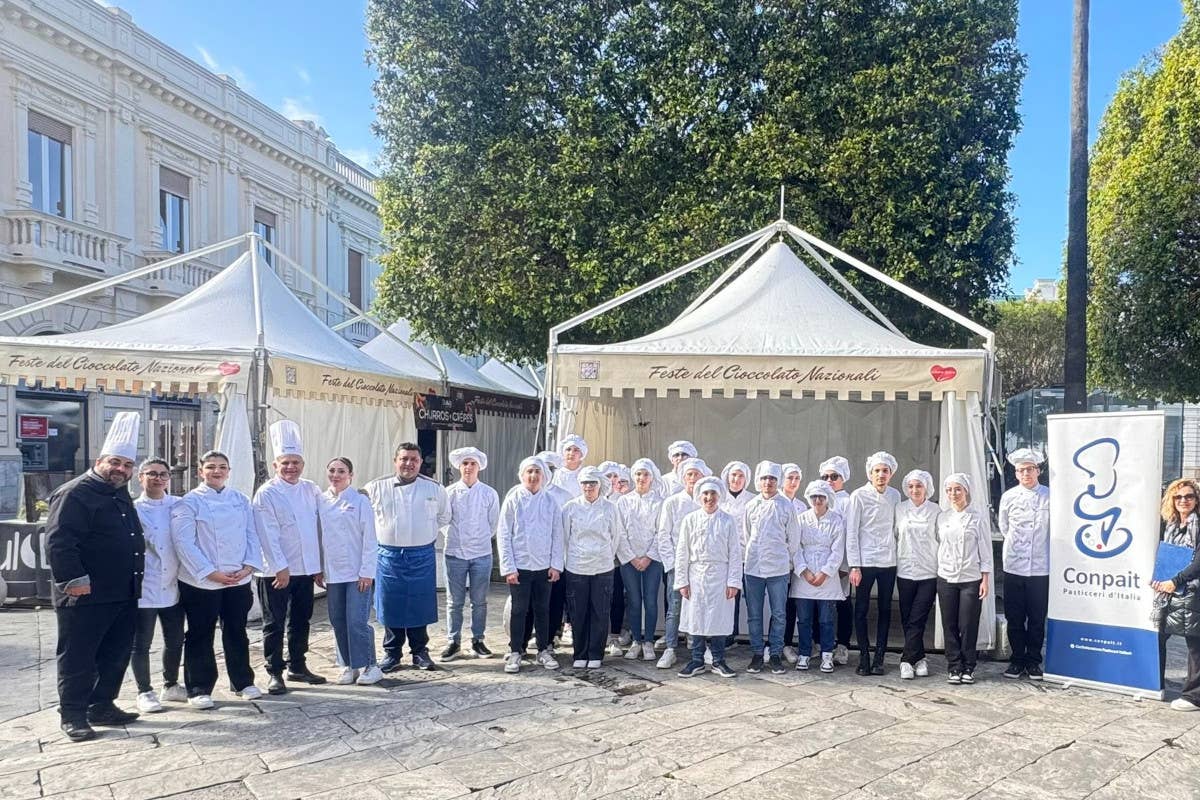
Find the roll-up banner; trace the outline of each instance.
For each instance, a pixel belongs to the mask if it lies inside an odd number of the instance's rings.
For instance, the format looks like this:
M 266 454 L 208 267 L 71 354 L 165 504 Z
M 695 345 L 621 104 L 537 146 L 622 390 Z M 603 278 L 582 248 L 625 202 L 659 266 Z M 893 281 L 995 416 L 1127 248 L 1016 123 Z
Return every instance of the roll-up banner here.
M 1052 415 L 1048 417 L 1048 459 L 1050 470 L 1050 570 L 1045 679 L 1161 699 L 1157 629 L 1152 619 L 1153 590 L 1150 585 L 1159 537 L 1159 511 L 1162 477 L 1164 418 L 1162 411 Z

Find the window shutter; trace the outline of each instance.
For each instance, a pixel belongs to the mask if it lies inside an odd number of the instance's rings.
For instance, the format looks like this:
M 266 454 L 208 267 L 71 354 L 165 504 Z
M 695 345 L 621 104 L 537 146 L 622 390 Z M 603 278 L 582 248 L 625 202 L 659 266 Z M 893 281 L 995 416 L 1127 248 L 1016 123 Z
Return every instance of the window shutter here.
M 258 224 L 262 224 L 270 227 L 276 229 L 276 216 L 273 212 L 266 211 L 258 207 L 254 207 L 254 222 Z
M 187 176 L 166 167 L 160 167 L 160 189 L 181 198 L 189 199 L 190 180 Z
M 31 109 L 28 112 L 28 129 L 33 132 L 38 133 L 65 144 L 72 144 L 72 127 Z

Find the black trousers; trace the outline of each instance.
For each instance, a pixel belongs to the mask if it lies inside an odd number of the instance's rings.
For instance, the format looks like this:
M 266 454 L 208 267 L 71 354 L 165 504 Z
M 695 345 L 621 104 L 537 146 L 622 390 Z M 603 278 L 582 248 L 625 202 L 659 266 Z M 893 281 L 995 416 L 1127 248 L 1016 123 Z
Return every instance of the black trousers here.
M 901 622 L 904 633 L 904 647 L 900 661 L 913 665 L 926 657 L 924 641 L 927 622 L 936 597 L 937 578 L 913 580 L 898 577 L 897 581 Z
M 612 576 L 612 587 L 609 618 L 610 632 L 614 635 L 619 635 L 626 626 L 626 621 L 628 613 L 621 569 L 615 569 L 611 571 Z M 574 610 L 571 610 L 572 617 L 574 621 Z
M 874 651 L 877 659 L 881 659 L 886 651 L 890 629 L 892 597 L 895 586 L 897 567 L 861 567 L 861 580 L 855 591 L 853 613 L 855 634 L 860 652 L 864 657 L 869 657 L 871 648 L 868 631 L 868 617 L 872 586 L 876 586 L 877 592 L 876 603 L 878 615 L 876 629 L 876 642 Z
M 137 617 L 137 599 L 122 602 L 90 604 L 85 600 L 76 605 L 56 607 L 57 629 L 56 660 L 60 718 L 65 721 L 84 722 L 89 707 L 111 705 L 118 695 L 129 661 Z
M 548 611 L 551 636 L 551 640 L 562 635 L 565 620 L 573 623 L 566 605 L 566 590 L 565 581 L 560 580 L 550 585 L 549 607 Z
M 1188 652 L 1187 673 L 1181 691 L 1181 696 L 1196 705 L 1200 705 L 1200 637 L 1190 637 L 1185 637 Z M 1160 623 L 1159 640 L 1160 668 L 1160 684 L 1165 690 L 1165 670 L 1167 642 L 1172 634 L 1163 632 Z
M 574 660 L 593 661 L 602 660 L 609 627 L 614 582 L 610 571 L 593 575 L 582 575 L 564 571 L 563 579 L 567 604 L 570 610 L 573 629 L 573 648 Z
M 853 629 L 853 600 L 849 595 L 847 598 L 836 602 L 836 643 L 849 648 L 851 643 L 851 637 Z
M 949 672 L 959 672 L 975 669 L 977 654 L 976 648 L 982 600 L 979 598 L 980 580 L 952 584 L 939 577 L 937 581 L 937 595 L 941 610 L 945 651 Z
M 788 597 L 785 607 L 785 619 L 784 646 L 795 646 L 797 607 L 797 598 Z
M 201 589 L 179 582 L 180 602 L 184 609 L 187 627 L 184 639 L 184 681 L 189 697 L 212 694 L 218 675 L 214 644 L 216 625 L 220 621 L 225 667 L 231 690 L 238 691 L 254 683 L 254 672 L 250 665 L 249 644 L 246 628 L 248 615 L 253 603 L 253 592 L 250 584 L 213 589 Z
M 386 627 L 382 645 L 385 654 L 397 661 L 401 659 L 404 644 L 407 641 L 411 655 L 427 654 L 429 638 L 427 625 L 407 628 L 398 628 Z
M 262 612 L 262 642 L 267 673 L 274 675 L 280 675 L 285 667 L 296 672 L 306 671 L 306 656 L 309 646 L 310 625 L 314 602 L 314 578 L 308 575 L 293 575 L 284 589 L 275 589 L 272 585 L 274 578 L 269 576 L 256 579 L 257 594 Z M 285 624 L 287 644 L 287 659 L 284 658 Z
M 153 690 L 150 667 L 149 653 L 153 642 L 156 624 L 161 624 L 163 639 L 162 663 L 164 687 L 169 687 L 178 683 L 184 640 L 184 611 L 180 603 L 162 608 L 138 608 L 137 621 L 132 647 L 131 666 L 139 694 Z
M 547 570 L 518 570 L 518 583 L 508 585 L 512 604 L 510 622 L 510 652 L 524 653 L 529 638 L 524 629 L 517 621 L 522 620 L 532 613 L 537 649 L 539 653 L 551 645 L 552 633 L 550 626 L 550 607 L 552 591 Z M 561 579 L 556 584 L 564 583 Z
M 1041 665 L 1048 603 L 1049 576 L 1021 576 L 1004 572 L 1004 608 L 1011 651 L 1010 663 L 1025 668 Z

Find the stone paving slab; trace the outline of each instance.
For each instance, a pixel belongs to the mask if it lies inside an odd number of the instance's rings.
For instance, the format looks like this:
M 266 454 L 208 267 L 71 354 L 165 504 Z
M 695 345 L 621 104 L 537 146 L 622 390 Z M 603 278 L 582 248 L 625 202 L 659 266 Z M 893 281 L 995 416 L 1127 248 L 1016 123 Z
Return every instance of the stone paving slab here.
M 931 678 L 902 683 L 892 654 L 887 675 L 860 679 L 846 666 L 831 675 L 790 670 L 782 675 L 743 673 L 750 654 L 744 645 L 731 649 L 728 661 L 741 673 L 731 681 L 709 674 L 686 680 L 649 662 L 608 657 L 602 670 L 572 670 L 568 645 L 556 672 L 527 666 L 518 677 L 503 674 L 501 658 L 455 661 L 429 673 L 406 667 L 374 687 L 298 685 L 288 695 L 244 703 L 219 686 L 213 711 L 196 711 L 180 703 L 82 744 L 69 743 L 58 729 L 53 655 L 56 620 L 50 611 L 0 611 L 0 800 L 40 799 L 137 800 L 166 797 L 200 800 L 345 800 L 449 800 L 453 798 L 725 798 L 801 797 L 849 800 L 987 798 L 1116 800 L 1162 788 L 1170 797 L 1200 797 L 1200 714 L 1173 713 L 1162 703 L 1000 678 L 1003 664 L 981 663 L 976 686 L 952 687 L 944 683 L 944 660 L 933 655 Z M 318 601 L 309 664 L 334 676 L 332 635 Z M 487 641 L 498 652 L 506 648 L 498 614 L 504 599 L 502 587 L 494 587 Z M 1183 678 L 1182 647 L 1172 643 L 1167 680 Z M 120 702 L 130 708 L 135 691 L 128 681 Z M 432 650 L 442 647 L 443 633 L 433 628 Z M 258 655 L 258 631 L 252 630 L 252 655 Z

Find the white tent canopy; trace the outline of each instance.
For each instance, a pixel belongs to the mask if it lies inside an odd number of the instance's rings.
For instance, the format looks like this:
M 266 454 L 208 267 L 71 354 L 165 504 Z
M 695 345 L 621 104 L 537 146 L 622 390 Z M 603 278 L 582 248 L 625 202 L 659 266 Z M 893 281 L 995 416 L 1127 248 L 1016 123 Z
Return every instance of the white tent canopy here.
M 480 374 L 510 394 L 524 396 L 537 397 L 540 392 L 540 385 L 532 371 L 527 368 L 513 365 L 495 358 L 491 358 L 478 369 Z
M 426 343 L 414 340 L 410 324 L 401 318 L 387 327 L 391 336 L 382 333 L 361 346 L 361 352 L 396 369 L 407 370 L 411 369 L 444 367 L 447 382 L 451 385 L 488 392 L 506 392 L 505 388 L 492 382 L 478 371 L 456 351 L 442 345 Z

